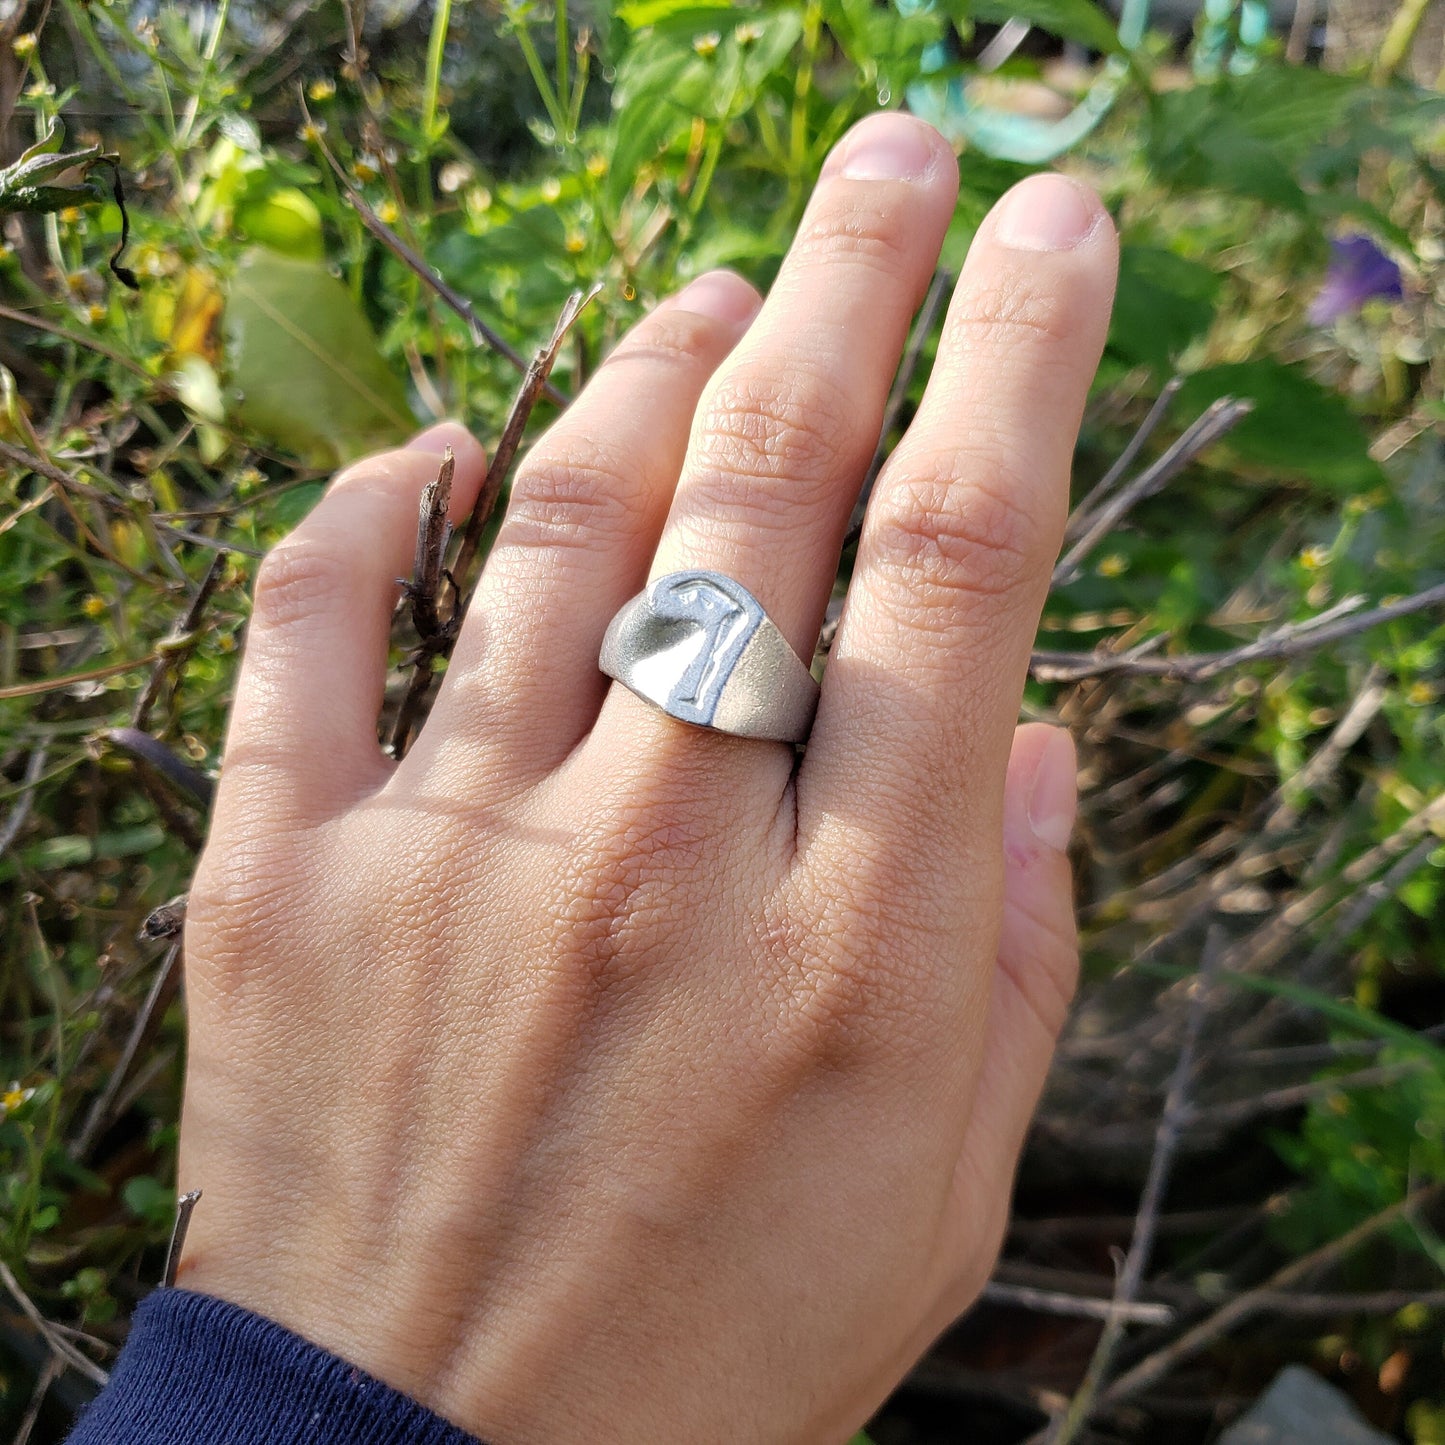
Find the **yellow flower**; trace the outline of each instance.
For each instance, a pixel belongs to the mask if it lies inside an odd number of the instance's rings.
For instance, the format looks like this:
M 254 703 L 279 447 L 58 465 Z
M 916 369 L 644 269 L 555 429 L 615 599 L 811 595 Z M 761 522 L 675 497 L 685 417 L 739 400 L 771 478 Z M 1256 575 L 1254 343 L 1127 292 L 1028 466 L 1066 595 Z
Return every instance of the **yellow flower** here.
M 98 618 L 105 615 L 107 608 L 105 601 L 95 594 L 90 594 L 84 598 L 81 604 L 81 611 L 90 618 Z
M 399 208 L 394 200 L 388 198 L 382 201 L 376 208 L 378 217 L 387 225 L 394 225 L 400 218 Z
M 599 179 L 608 172 L 608 160 L 606 156 L 599 153 L 589 157 L 586 163 L 586 173 L 593 179 Z
M 11 1086 L 0 1098 L 0 1109 L 6 1114 L 13 1113 L 25 1104 L 34 1094 L 35 1090 L 31 1088 L 21 1089 L 17 1082 L 12 1082 Z
M 737 26 L 734 33 L 739 45 L 743 47 L 747 47 L 757 41 L 762 36 L 762 28 L 754 23 L 745 23 Z
M 353 172 L 359 182 L 365 183 L 376 180 L 381 172 L 381 164 L 379 158 L 369 152 L 364 152 L 357 156 L 353 164 Z
M 298 130 L 297 135 L 303 142 L 313 145 L 319 143 L 326 130 L 326 125 L 324 121 L 309 121 L 301 126 Z
M 712 56 L 718 49 L 721 38 L 719 33 L 715 31 L 698 34 L 693 41 L 693 47 L 696 53 L 704 58 Z
M 1432 702 L 1435 697 L 1435 688 L 1431 683 L 1425 680 L 1418 680 L 1411 685 L 1407 691 L 1407 698 L 1412 705 L 1423 706 Z
M 586 239 L 582 233 L 574 229 L 567 233 L 564 244 L 566 251 L 570 254 L 579 254 L 586 249 Z
M 548 177 L 542 184 L 540 188 L 543 198 L 551 204 L 560 198 L 562 188 L 560 180 L 555 177 Z
M 12 43 L 13 52 L 17 57 L 24 58 L 34 53 L 38 45 L 38 38 L 36 32 L 27 32 L 17 36 Z
M 314 102 L 322 102 L 333 98 L 336 92 L 336 85 L 333 79 L 326 78 L 319 78 L 312 81 L 308 87 L 307 96 Z
M 1329 550 L 1323 546 L 1316 544 L 1304 548 L 1299 555 L 1299 561 L 1306 570 L 1317 571 L 1323 568 L 1329 562 Z
M 1113 578 L 1121 575 L 1128 570 L 1128 560 L 1120 554 L 1114 553 L 1101 558 L 1097 565 L 1098 574 L 1107 578 Z
M 108 312 L 106 307 L 100 303 L 91 303 L 87 308 L 86 313 L 88 321 L 93 325 L 97 325 L 106 319 Z
M 72 225 L 77 223 L 81 218 L 80 208 L 75 206 L 68 206 L 61 209 L 58 213 L 58 218 L 63 224 Z

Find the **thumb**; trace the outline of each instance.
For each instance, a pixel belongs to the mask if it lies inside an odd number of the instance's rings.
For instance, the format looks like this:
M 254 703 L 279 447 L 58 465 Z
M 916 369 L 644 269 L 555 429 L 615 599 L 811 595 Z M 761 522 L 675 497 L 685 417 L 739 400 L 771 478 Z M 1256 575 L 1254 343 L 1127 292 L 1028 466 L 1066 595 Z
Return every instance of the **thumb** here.
M 1078 980 L 1078 950 L 1072 891 L 1072 869 L 1066 852 L 1077 808 L 1076 755 L 1073 742 L 1066 729 L 1027 723 L 1016 729 L 1006 774 L 1003 837 L 1005 862 L 1004 907 L 979 1084 L 961 1163 L 975 1191 L 1009 1185 Z

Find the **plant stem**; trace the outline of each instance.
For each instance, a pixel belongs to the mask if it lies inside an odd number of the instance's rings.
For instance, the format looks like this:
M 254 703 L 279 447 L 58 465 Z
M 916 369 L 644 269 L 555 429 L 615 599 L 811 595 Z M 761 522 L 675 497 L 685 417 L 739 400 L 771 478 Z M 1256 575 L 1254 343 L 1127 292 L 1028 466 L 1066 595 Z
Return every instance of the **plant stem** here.
M 441 74 L 451 15 L 451 0 L 437 0 L 429 39 L 424 86 L 422 114 L 422 145 L 420 157 L 420 186 L 426 211 L 430 212 L 432 197 L 430 160 L 435 131 Z
M 560 144 L 566 140 L 566 118 L 560 106 L 556 92 L 543 67 L 525 19 L 517 13 L 515 6 L 508 6 L 508 12 L 526 63 L 556 133 L 554 139 Z
M 1431 0 L 1403 0 L 1390 24 L 1371 72 L 1371 80 L 1377 85 L 1386 83 L 1393 78 L 1407 59 Z
M 569 53 L 570 43 L 566 0 L 555 0 L 554 7 L 556 62 L 556 85 L 560 111 L 569 118 L 572 109 L 570 90 Z

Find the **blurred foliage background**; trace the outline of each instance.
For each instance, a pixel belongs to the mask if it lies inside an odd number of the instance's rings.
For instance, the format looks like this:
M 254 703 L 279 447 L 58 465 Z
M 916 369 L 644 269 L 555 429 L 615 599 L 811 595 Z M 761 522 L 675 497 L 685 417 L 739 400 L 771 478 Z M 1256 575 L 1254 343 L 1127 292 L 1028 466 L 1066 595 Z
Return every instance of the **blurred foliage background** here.
M 533 3 L 10 0 L 0 18 L 0 798 L 0 1431 L 54 1441 L 112 1361 L 131 1306 L 159 1277 L 174 1210 L 172 1175 L 183 1036 L 176 919 L 204 826 L 257 557 L 305 513 L 335 464 L 449 414 L 495 441 L 527 358 L 547 340 L 569 293 L 599 288 L 560 348 L 552 381 L 571 395 L 631 320 L 694 272 L 727 264 L 768 285 L 829 145 L 862 113 L 905 103 L 943 127 L 961 149 L 962 195 L 941 263 L 940 295 L 989 204 L 1031 167 L 1054 162 L 1101 189 L 1124 239 L 1117 313 L 1077 456 L 1071 544 L 1047 609 L 1025 713 L 1066 721 L 1081 744 L 1085 798 L 1077 849 L 1087 982 L 1019 1179 L 1017 1220 L 990 1290 L 869 1427 L 874 1441 L 1213 1441 L 1288 1361 L 1309 1365 L 1390 1438 L 1445 1442 L 1445 906 L 1445 453 L 1440 320 L 1445 299 L 1445 143 L 1440 0 L 1261 4 L 1067 0 Z M 906 424 L 929 368 L 936 311 L 924 310 L 879 454 Z M 398 625 L 393 691 L 404 689 L 409 638 Z

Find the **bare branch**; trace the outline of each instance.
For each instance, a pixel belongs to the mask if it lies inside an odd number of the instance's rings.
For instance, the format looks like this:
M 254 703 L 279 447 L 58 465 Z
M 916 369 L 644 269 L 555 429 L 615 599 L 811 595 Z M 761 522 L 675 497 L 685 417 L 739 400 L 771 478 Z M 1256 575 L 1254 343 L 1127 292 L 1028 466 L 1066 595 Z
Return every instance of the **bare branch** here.
M 1445 1186 L 1437 1183 L 1418 1188 L 1403 1199 L 1370 1217 L 1348 1232 L 1285 1265 L 1260 1286 L 1240 1294 L 1160 1350 L 1155 1351 L 1113 1382 L 1101 1396 L 1101 1403 L 1112 1406 L 1121 1403 L 1163 1379 L 1180 1363 L 1200 1353 L 1217 1339 L 1270 1307 L 1285 1293 L 1314 1274 L 1342 1261 L 1374 1236 L 1445 1196 Z
M 1144 419 L 1119 456 L 1095 485 L 1080 501 L 1070 514 L 1064 531 L 1064 543 L 1070 544 L 1077 540 L 1091 521 L 1091 515 L 1119 483 L 1137 458 L 1144 445 L 1162 420 L 1175 396 L 1183 385 L 1184 378 L 1176 375 L 1164 386 Z
M 532 361 L 513 402 L 482 487 L 465 526 L 449 578 L 454 593 L 451 614 L 443 621 L 436 606 L 442 574 L 438 516 L 445 518 L 442 475 L 424 492 L 418 512 L 417 574 L 409 585 L 421 643 L 413 657 L 408 685 L 392 729 L 389 746 L 394 758 L 403 756 L 431 683 L 435 659 L 449 655 L 476 588 L 470 576 L 485 528 L 495 508 L 522 441 L 528 423 L 564 341 L 576 319 L 601 288 L 586 293 L 574 292 L 565 304 L 551 338 Z M 452 478 L 444 458 L 445 491 L 448 496 Z M 420 595 L 421 613 L 415 613 Z
M 985 1287 L 980 1298 L 991 1303 L 1059 1316 L 1104 1320 L 1119 1318 L 1131 1323 L 1166 1325 L 1173 1323 L 1176 1311 L 1164 1304 L 1134 1302 L 1122 1303 L 1117 1300 L 1071 1294 L 992 1280 Z
M 132 728 L 144 731 L 148 728 L 151 712 L 168 680 L 175 678 L 201 638 L 200 626 L 205 609 L 224 575 L 225 555 L 218 552 L 212 559 L 183 617 L 167 638 L 158 645 L 159 658 L 146 685 L 138 699 L 132 716 Z
M 166 1288 L 174 1287 L 178 1272 L 181 1255 L 193 1212 L 202 1196 L 202 1190 L 194 1190 L 178 1197 L 176 1215 L 163 1272 L 162 1286 Z
M 33 806 L 36 786 L 43 772 L 48 753 L 48 740 L 32 748 L 17 798 L 3 826 L 0 826 L 0 857 L 7 852 L 24 826 Z
M 44 1340 L 53 1355 L 97 1384 L 103 1386 L 108 1382 L 109 1374 L 84 1355 L 60 1335 L 41 1314 L 38 1308 L 22 1288 L 8 1265 L 0 1259 L 0 1278 L 24 1314 Z
M 1135 1302 L 1151 1257 L 1163 1199 L 1189 1109 L 1189 1091 L 1193 1081 L 1198 1043 L 1213 997 L 1212 983 L 1222 950 L 1222 936 L 1216 928 L 1207 939 L 1197 978 L 1193 982 L 1183 1039 L 1166 1094 L 1130 1245 L 1121 1267 L 1113 1303 L 1083 1381 L 1062 1418 L 1041 1433 L 1046 1445 L 1067 1445 L 1087 1423 L 1128 1319 L 1121 1310 Z
M 68 1151 L 72 1160 L 84 1160 L 111 1122 L 113 1106 L 143 1044 L 175 995 L 179 982 L 180 941 L 175 941 L 165 952 L 162 962 L 104 1087 L 94 1100 L 82 1128 Z
M 1114 496 L 1098 506 L 1097 511 L 1082 524 L 1078 538 L 1054 569 L 1050 586 L 1062 586 L 1079 576 L 1081 562 L 1105 536 L 1138 504 L 1159 491 L 1194 460 L 1242 420 L 1253 408 L 1253 402 L 1224 396 L 1212 404 L 1161 456 Z
M 1358 605 L 1357 599 L 1347 599 L 1322 616 L 1282 626 L 1236 648 L 1220 652 L 1153 656 L 1145 653 L 1158 645 L 1158 638 L 1122 653 L 1079 654 L 1062 651 L 1035 650 L 1030 673 L 1038 681 L 1065 683 L 1114 674 L 1156 677 L 1192 682 L 1206 681 L 1234 667 L 1260 661 L 1280 661 L 1306 655 L 1328 644 L 1358 634 L 1394 619 L 1445 605 L 1445 582 L 1396 601 L 1346 616 L 1350 604 Z

